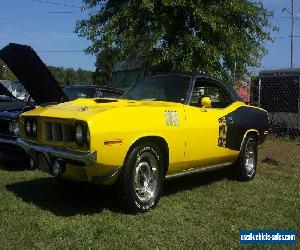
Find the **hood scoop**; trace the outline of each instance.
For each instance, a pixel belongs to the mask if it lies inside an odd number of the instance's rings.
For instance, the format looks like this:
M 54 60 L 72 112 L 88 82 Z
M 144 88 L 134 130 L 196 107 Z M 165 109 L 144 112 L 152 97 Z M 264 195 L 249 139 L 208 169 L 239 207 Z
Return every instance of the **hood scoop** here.
M 98 98 L 100 99 L 95 99 L 93 100 L 97 103 L 109 103 L 118 102 L 118 100 L 112 99 L 108 99 Z

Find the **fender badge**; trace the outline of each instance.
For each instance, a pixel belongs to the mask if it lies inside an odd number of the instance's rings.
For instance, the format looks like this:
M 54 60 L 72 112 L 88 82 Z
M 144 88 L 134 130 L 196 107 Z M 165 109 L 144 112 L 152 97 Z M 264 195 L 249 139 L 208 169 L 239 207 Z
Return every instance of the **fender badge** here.
M 81 109 L 81 111 L 85 111 L 89 109 L 88 108 L 87 106 L 83 106 L 79 109 Z

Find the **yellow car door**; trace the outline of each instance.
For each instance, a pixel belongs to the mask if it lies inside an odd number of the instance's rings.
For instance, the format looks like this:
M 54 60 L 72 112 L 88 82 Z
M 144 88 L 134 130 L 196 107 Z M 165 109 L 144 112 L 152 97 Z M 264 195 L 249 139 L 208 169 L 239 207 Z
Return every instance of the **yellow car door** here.
M 232 110 L 231 106 L 234 101 L 230 93 L 221 85 L 217 82 L 209 78 L 199 77 L 201 78 L 196 78 L 190 100 L 189 105 L 185 105 L 186 121 L 187 130 L 186 137 L 186 160 L 184 169 L 203 167 L 222 164 L 227 164 L 231 163 L 236 159 L 238 152 L 219 146 L 220 135 L 219 130 L 222 122 L 220 118 L 222 118 Z M 211 100 L 211 105 L 205 107 L 201 105 L 201 101 L 205 97 Z

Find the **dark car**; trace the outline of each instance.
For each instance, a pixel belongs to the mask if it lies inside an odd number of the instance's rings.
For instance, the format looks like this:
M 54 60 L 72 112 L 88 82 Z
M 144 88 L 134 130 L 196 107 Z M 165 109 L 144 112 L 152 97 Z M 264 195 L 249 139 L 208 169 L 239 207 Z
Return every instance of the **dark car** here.
M 2 103 L 5 102 L 9 102 L 15 99 L 15 98 L 9 90 L 3 85 L 1 79 L 0 82 L 0 108 L 2 107 Z
M 33 167 L 33 163 L 26 152 L 16 145 L 16 141 L 18 136 L 18 119 L 20 114 L 24 112 L 35 108 L 35 105 L 42 105 L 53 104 L 68 101 L 67 97 L 53 76 L 49 71 L 46 66 L 31 47 L 23 45 L 15 44 L 12 43 L 0 50 L 0 57 L 6 64 L 19 80 L 30 96 L 27 100 L 22 100 L 18 99 L 2 84 L 0 84 L 0 164 L 12 165 L 10 164 L 26 167 Z
M 123 91 L 113 88 L 105 86 L 93 85 L 68 85 L 63 87 L 63 91 L 64 91 L 69 100 L 74 100 L 78 98 L 102 98 L 100 97 L 116 98 L 120 97 L 123 93 Z

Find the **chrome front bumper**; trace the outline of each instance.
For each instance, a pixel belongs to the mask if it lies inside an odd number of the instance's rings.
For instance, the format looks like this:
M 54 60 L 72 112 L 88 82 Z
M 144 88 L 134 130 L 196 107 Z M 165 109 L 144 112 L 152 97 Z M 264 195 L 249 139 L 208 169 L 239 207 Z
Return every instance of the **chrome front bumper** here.
M 33 154 L 38 153 L 42 153 L 48 156 L 49 156 L 61 159 L 66 161 L 75 162 L 81 163 L 81 165 L 91 165 L 96 163 L 97 159 L 97 151 L 82 152 L 71 150 L 65 149 L 61 149 L 48 146 L 43 146 L 39 145 L 29 142 L 25 141 L 20 138 L 17 139 L 17 144 L 25 150 L 32 158 L 33 159 L 35 158 Z

